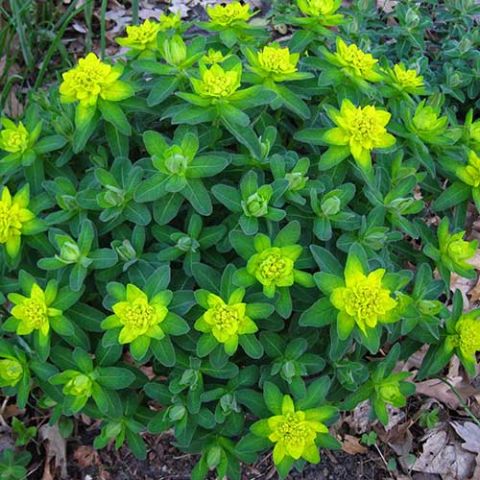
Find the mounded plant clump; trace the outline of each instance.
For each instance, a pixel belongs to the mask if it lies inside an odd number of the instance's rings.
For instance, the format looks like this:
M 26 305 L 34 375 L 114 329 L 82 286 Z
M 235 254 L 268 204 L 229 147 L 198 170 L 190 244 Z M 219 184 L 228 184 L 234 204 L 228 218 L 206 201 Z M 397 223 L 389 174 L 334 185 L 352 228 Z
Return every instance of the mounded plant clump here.
M 284 14 L 285 23 L 295 26 L 294 36 L 274 43 L 265 27 L 251 20 L 257 12 L 237 2 L 207 8 L 209 21 L 195 23 L 206 35 L 189 34 L 189 24 L 172 14 L 131 27 L 116 41 L 128 51 L 116 60 L 87 53 L 47 92 L 34 92 L 22 122 L 3 118 L 0 134 L 0 387 L 23 408 L 29 405 L 49 413 L 50 422 L 65 425 L 81 413 L 102 422 L 94 447 L 127 445 L 138 458 L 145 458 L 147 449 L 141 434 L 174 430 L 177 447 L 201 455 L 191 477 L 200 480 L 215 468 L 220 478 L 240 479 L 240 462 L 253 463 L 262 452 L 271 452 L 281 479 L 292 469 L 319 462 L 321 450 L 340 447 L 329 428 L 343 412 L 368 399 L 372 417 L 387 425 L 388 406 L 403 407 L 415 390 L 412 374 L 395 367 L 427 344 L 429 348 L 416 379 L 439 375 L 452 356 L 458 356 L 467 373 L 474 376 L 480 344 L 480 311 L 463 312 L 462 295 L 450 291 L 451 274 L 472 278 L 476 274 L 470 262 L 478 246 L 464 234 L 468 208 L 480 208 L 480 120 L 474 121 L 480 87 L 470 47 L 474 2 L 435 8 L 436 2 L 400 2 L 391 16 L 396 23 L 385 26 L 367 2 L 359 1 L 343 12 L 339 0 L 300 0 Z M 432 20 L 451 19 L 436 33 L 448 39 L 440 52 L 426 37 Z M 472 75 L 452 79 L 449 68 Z

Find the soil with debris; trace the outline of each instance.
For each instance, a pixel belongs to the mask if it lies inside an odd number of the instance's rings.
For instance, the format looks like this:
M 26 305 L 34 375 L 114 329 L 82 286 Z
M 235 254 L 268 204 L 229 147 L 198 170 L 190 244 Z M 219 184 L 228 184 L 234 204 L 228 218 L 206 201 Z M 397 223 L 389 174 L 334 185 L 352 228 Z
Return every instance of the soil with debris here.
M 125 447 L 118 451 L 107 449 L 97 452 L 92 447 L 81 445 L 72 448 L 69 463 L 69 479 L 74 480 L 189 480 L 191 476 L 191 471 L 197 460 L 196 456 L 182 453 L 172 445 L 173 437 L 169 435 L 163 435 L 158 437 L 147 437 L 150 447 L 148 459 L 144 461 L 138 461 Z M 390 477 L 380 463 L 380 458 L 375 458 L 374 454 L 352 455 L 342 452 L 324 452 L 321 461 L 318 465 L 309 465 L 301 472 L 292 472 L 288 478 L 292 480 L 353 480 L 367 480 L 386 479 Z M 266 454 L 254 466 L 244 466 L 242 480 L 273 480 L 277 478 L 270 456 Z

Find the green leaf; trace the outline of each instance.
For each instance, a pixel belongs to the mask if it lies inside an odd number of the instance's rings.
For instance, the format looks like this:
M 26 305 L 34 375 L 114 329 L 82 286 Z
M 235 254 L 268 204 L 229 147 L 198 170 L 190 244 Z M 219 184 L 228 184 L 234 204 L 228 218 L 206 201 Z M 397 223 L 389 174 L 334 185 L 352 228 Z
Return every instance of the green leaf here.
M 196 349 L 196 355 L 201 358 L 203 358 L 210 354 L 218 345 L 218 343 L 214 337 L 210 334 L 202 334 L 197 342 Z
M 60 135 L 53 135 L 47 136 L 42 138 L 36 143 L 34 148 L 37 154 L 42 154 L 47 153 L 53 151 L 58 150 L 65 146 L 67 142 L 66 138 Z
M 264 383 L 263 390 L 263 394 L 265 403 L 268 409 L 275 415 L 279 415 L 282 413 L 282 409 L 283 395 L 279 388 L 273 383 L 268 381 Z
M 136 225 L 140 225 L 145 226 L 149 224 L 152 219 L 150 211 L 146 205 L 139 203 L 129 202 L 125 207 L 123 212 L 127 220 Z
M 254 335 L 239 335 L 239 342 L 246 354 L 251 358 L 258 359 L 262 358 L 264 351 L 262 344 L 259 341 Z
M 262 159 L 262 151 L 261 146 L 259 140 L 254 131 L 251 127 L 240 126 L 239 124 L 233 123 L 228 119 L 222 116 L 222 121 L 225 127 L 237 140 L 239 142 L 247 148 L 251 154 L 255 159 Z
M 114 367 L 97 367 L 95 371 L 97 375 L 96 376 L 96 380 L 99 384 L 108 389 L 113 390 L 119 390 L 127 388 L 132 384 L 135 379 L 135 375 L 129 370 L 124 368 Z
M 433 202 L 432 207 L 435 211 L 441 211 L 446 210 L 455 206 L 465 201 L 471 197 L 471 187 L 461 182 L 455 182 L 441 193 Z
M 311 117 L 310 109 L 307 104 L 297 95 L 291 90 L 287 87 L 277 84 L 275 87 L 275 91 L 279 96 L 287 109 L 290 110 L 305 120 Z
M 179 81 L 177 77 L 166 77 L 164 76 L 154 81 L 152 85 L 149 93 L 147 99 L 147 103 L 150 107 L 158 105 L 170 96 L 177 88 Z
M 332 146 L 320 157 L 319 166 L 319 170 L 324 171 L 331 169 L 340 163 L 347 158 L 350 154 L 350 150 L 348 146 Z
M 172 312 L 169 312 L 166 317 L 164 321 L 161 323 L 161 327 L 164 332 L 169 335 L 178 336 L 184 335 L 190 331 L 190 326 L 186 321 L 176 314 Z
M 219 293 L 220 286 L 221 282 L 221 277 L 218 271 L 207 265 L 200 263 L 195 263 L 192 267 L 192 272 L 193 276 L 199 287 L 209 291 L 213 293 Z
M 152 340 L 151 345 L 151 349 L 156 359 L 163 365 L 167 367 L 172 367 L 176 364 L 176 359 L 175 350 L 171 341 L 167 335 L 161 340 Z
M 230 123 L 230 124 L 234 124 L 242 127 L 246 127 L 250 125 L 250 119 L 247 114 L 227 103 L 223 103 L 218 106 L 220 116 Z
M 141 203 L 152 202 L 161 198 L 167 193 L 165 188 L 168 180 L 168 177 L 163 174 L 158 173 L 140 183 L 138 187 L 135 191 L 134 196 L 135 201 Z
M 225 169 L 229 162 L 228 156 L 224 154 L 208 154 L 195 157 L 188 167 L 186 175 L 190 178 L 201 178 L 214 176 L 221 172 Z
M 237 213 L 242 212 L 241 201 L 241 197 L 239 192 L 236 188 L 226 185 L 219 184 L 213 186 L 211 190 L 215 198 L 227 208 L 231 211 Z
M 129 136 L 132 134 L 132 130 L 127 118 L 121 107 L 117 103 L 106 101 L 100 99 L 98 102 L 98 106 L 103 118 L 110 123 L 116 128 L 123 134 Z
M 181 193 L 190 203 L 195 210 L 201 215 L 207 216 L 211 215 L 213 209 L 209 193 L 205 187 L 201 180 L 192 178 L 190 180 L 189 178 L 185 187 Z
M 302 313 L 299 319 L 299 325 L 307 327 L 314 327 L 318 328 L 323 327 L 330 324 L 334 320 L 336 316 L 336 311 L 330 302 L 328 298 L 322 298 L 317 300 L 314 304 Z
M 114 158 L 123 157 L 128 158 L 129 154 L 129 137 L 123 134 L 110 123 L 105 123 L 105 132 L 108 144 Z
M 156 223 L 160 225 L 166 225 L 177 215 L 179 210 L 182 205 L 184 198 L 181 194 L 177 193 L 170 193 L 172 194 L 167 194 L 161 199 L 155 202 L 153 206 L 153 215 Z
M 314 258 L 314 259 L 320 268 L 321 271 L 343 278 L 343 266 L 339 261 L 331 252 L 324 248 L 316 245 L 311 245 L 310 249 Z
M 145 292 L 150 299 L 167 288 L 170 282 L 171 276 L 171 270 L 169 265 L 162 265 L 155 270 L 150 276 L 147 280 L 145 286 Z

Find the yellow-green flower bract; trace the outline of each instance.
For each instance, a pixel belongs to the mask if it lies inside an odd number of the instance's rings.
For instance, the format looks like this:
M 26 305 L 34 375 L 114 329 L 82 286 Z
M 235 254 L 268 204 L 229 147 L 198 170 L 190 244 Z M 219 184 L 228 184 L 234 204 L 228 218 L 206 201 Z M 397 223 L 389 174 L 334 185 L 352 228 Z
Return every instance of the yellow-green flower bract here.
M 399 89 L 408 93 L 415 94 L 419 94 L 423 93 L 424 81 L 423 76 L 419 75 L 416 70 L 412 69 L 407 69 L 403 63 L 395 64 L 392 71 L 392 78 L 393 82 Z
M 348 255 L 344 276 L 346 286 L 334 288 L 330 297 L 330 301 L 339 312 L 337 318 L 337 328 L 340 338 L 347 339 L 356 325 L 364 335 L 368 337 L 368 330 L 376 327 L 378 323 L 385 323 L 394 320 L 391 315 L 397 304 L 390 291 L 382 285 L 382 280 L 385 274 L 385 269 L 378 269 L 366 275 L 358 258 L 354 255 Z
M 157 37 L 158 33 L 161 29 L 161 23 L 153 22 L 148 19 L 140 25 L 136 26 L 136 25 L 127 26 L 126 32 L 128 36 L 115 39 L 119 45 L 135 50 L 141 51 L 146 50 L 155 50 L 157 47 Z
M 0 359 L 0 387 L 13 387 L 18 384 L 22 377 L 24 372 L 23 366 L 19 361 L 12 357 L 13 358 L 4 358 Z
M 288 247 L 272 247 L 265 250 L 252 256 L 248 262 L 247 267 L 247 271 L 257 279 L 264 287 L 264 292 L 269 296 L 272 294 L 270 292 L 275 290 L 275 287 L 288 287 L 294 285 L 294 263 L 301 253 L 302 247 L 298 245 Z
M 28 335 L 37 330 L 44 337 L 48 336 L 50 329 L 50 319 L 54 317 L 61 317 L 63 313 L 61 310 L 50 306 L 54 298 L 49 299 L 39 285 L 33 283 L 28 298 L 15 292 L 8 295 L 9 300 L 14 304 L 10 314 L 19 321 L 16 328 L 17 335 Z
M 329 130 L 325 133 L 323 138 L 326 143 L 336 146 L 348 146 L 352 155 L 355 160 L 364 170 L 371 170 L 371 150 L 379 148 L 387 148 L 393 146 L 396 142 L 395 137 L 387 132 L 386 127 L 391 118 L 391 114 L 383 110 L 378 109 L 373 106 L 357 107 L 346 99 L 342 101 L 340 112 L 334 109 L 330 109 L 328 113 L 330 117 L 337 126 Z
M 468 162 L 466 166 L 457 167 L 455 172 L 457 176 L 462 182 L 475 188 L 480 187 L 480 157 L 471 149 L 468 154 Z
M 237 289 L 230 297 L 227 303 L 220 297 L 212 293 L 208 294 L 207 300 L 209 308 L 195 323 L 195 329 L 204 333 L 211 333 L 219 343 L 224 344 L 225 352 L 231 355 L 237 350 L 240 335 L 252 334 L 258 331 L 258 328 L 254 321 L 247 316 L 246 311 L 246 304 L 242 302 L 244 291 L 243 289 Z
M 311 463 L 318 463 L 320 459 L 318 448 L 315 442 L 318 433 L 328 433 L 328 429 L 322 422 L 318 420 L 319 416 L 315 410 L 308 411 L 296 410 L 293 400 L 289 395 L 285 395 L 283 399 L 281 415 L 276 415 L 267 419 L 269 430 L 270 428 L 269 440 L 275 444 L 273 452 L 273 459 L 275 464 L 279 464 L 285 457 L 290 457 L 297 461 L 301 458 Z
M 466 357 L 475 357 L 475 353 L 480 350 L 480 321 L 478 317 L 474 318 L 465 315 L 456 323 L 456 328 L 459 338 L 459 348 Z
M 211 65 L 219 63 L 221 63 L 227 59 L 228 55 L 224 56 L 222 52 L 218 50 L 212 49 L 210 48 L 206 54 L 202 57 L 202 61 L 207 65 Z
M 200 80 L 192 78 L 191 81 L 194 89 L 197 94 L 206 98 L 228 98 L 236 92 L 240 86 L 241 76 L 241 65 L 230 70 L 224 70 L 219 64 L 215 64 L 209 69 L 205 68 L 200 70 L 201 78 Z
M 440 135 L 445 131 L 448 125 L 448 116 L 440 116 L 440 109 L 427 104 L 423 100 L 416 108 L 412 121 L 415 130 L 420 137 L 428 139 L 430 135 Z
M 4 128 L 0 132 L 0 149 L 12 153 L 24 153 L 29 147 L 30 134 L 29 133 L 21 121 L 16 125 L 10 119 L 3 118 L 1 122 Z
M 89 53 L 86 57 L 79 60 L 76 66 L 62 75 L 63 81 L 60 86 L 60 90 L 61 101 L 65 103 L 69 103 L 77 101 L 83 106 L 95 106 L 99 97 L 108 101 L 120 101 L 132 96 L 134 92 L 132 87 L 127 83 L 118 79 L 123 74 L 123 67 L 118 64 L 114 66 L 109 65 L 103 62 L 93 53 Z
M 88 375 L 78 372 L 78 374 L 73 376 L 68 380 L 63 389 L 64 394 L 73 396 L 78 397 L 90 397 L 92 394 L 93 383 L 92 379 Z
M 19 253 L 21 242 L 21 235 L 28 232 L 28 227 L 35 218 L 35 214 L 27 208 L 29 204 L 29 190 L 27 186 L 20 190 L 12 197 L 8 188 L 4 186 L 2 192 L 0 199 L 0 244 L 5 244 L 6 252 L 9 257 L 15 258 Z
M 228 4 L 222 5 L 221 3 L 214 6 L 208 6 L 206 10 L 212 24 L 225 27 L 248 21 L 253 15 L 250 10 L 250 5 L 246 2 L 243 6 L 239 1 L 235 1 Z
M 126 297 L 124 301 L 117 302 L 112 307 L 114 314 L 106 318 L 102 323 L 102 328 L 109 329 L 121 327 L 118 339 L 120 344 L 125 344 L 130 343 L 143 336 L 158 339 L 162 339 L 165 335 L 161 327 L 161 325 L 168 313 L 167 306 L 171 297 L 170 292 L 166 291 L 155 295 L 150 301 L 145 293 L 133 284 L 126 285 Z
M 376 69 L 376 66 L 378 62 L 372 55 L 364 52 L 354 44 L 347 45 L 341 38 L 337 37 L 336 52 L 332 55 L 328 55 L 327 59 L 331 61 L 341 68 L 347 74 L 352 77 L 372 82 L 377 82 L 382 80 L 382 75 L 380 75 Z
M 318 17 L 319 22 L 327 26 L 332 26 L 341 22 L 343 15 L 336 13 L 342 4 L 342 0 L 297 0 L 297 4 L 301 12 L 305 15 L 311 17 Z
M 478 240 L 468 241 L 463 240 L 466 231 L 462 231 L 451 234 L 449 231 L 449 222 L 446 216 L 440 223 L 437 232 L 441 262 L 451 271 L 455 271 L 460 274 L 463 272 L 473 270 L 473 266 L 468 261 L 475 255 L 478 244 Z
M 297 71 L 297 65 L 299 58 L 299 53 L 290 53 L 288 46 L 283 48 L 277 44 L 273 44 L 264 47 L 262 50 L 257 53 L 258 62 L 263 70 L 270 73 L 285 74 L 293 73 Z
M 476 353 L 480 351 L 480 309 L 475 309 L 461 315 L 455 324 L 454 328 L 447 337 L 444 344 L 444 349 L 448 352 L 455 352 L 470 376 L 475 374 L 477 364 Z

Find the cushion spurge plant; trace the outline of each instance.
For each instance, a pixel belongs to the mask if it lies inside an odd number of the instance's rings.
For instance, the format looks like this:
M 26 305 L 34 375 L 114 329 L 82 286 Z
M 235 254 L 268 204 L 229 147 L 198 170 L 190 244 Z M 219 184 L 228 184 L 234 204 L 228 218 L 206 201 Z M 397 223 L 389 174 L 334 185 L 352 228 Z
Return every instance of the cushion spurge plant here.
M 112 57 L 110 48 L 82 52 L 40 91 L 30 91 L 23 116 L 0 118 L 0 393 L 25 411 L 65 426 L 89 419 L 97 426 L 94 448 L 126 445 L 138 458 L 148 458 L 149 446 L 143 436 L 174 432 L 175 446 L 199 459 L 189 476 L 194 480 L 216 477 L 241 480 L 242 465 L 273 461 L 281 479 L 318 461 L 325 450 L 341 447 L 334 421 L 368 401 L 373 421 L 387 426 L 391 410 L 404 408 L 417 380 L 442 375 L 454 355 L 468 376 L 475 376 L 480 345 L 480 312 L 464 308 L 461 292 L 453 292 L 459 276 L 474 279 L 478 262 L 478 234 L 475 229 L 480 203 L 480 131 L 475 19 L 478 8 L 456 2 L 436 2 L 434 10 L 413 2 L 398 2 L 391 12 L 377 10 L 376 2 L 327 0 L 271 2 L 272 13 L 264 17 L 247 2 L 208 2 L 203 20 L 192 22 L 175 14 L 152 15 L 128 26 L 114 38 L 119 52 Z M 414 375 L 408 370 L 410 356 L 420 351 L 424 360 Z M 271 21 L 288 27 L 289 35 L 272 35 Z M 11 96 L 7 87 L 0 102 Z

